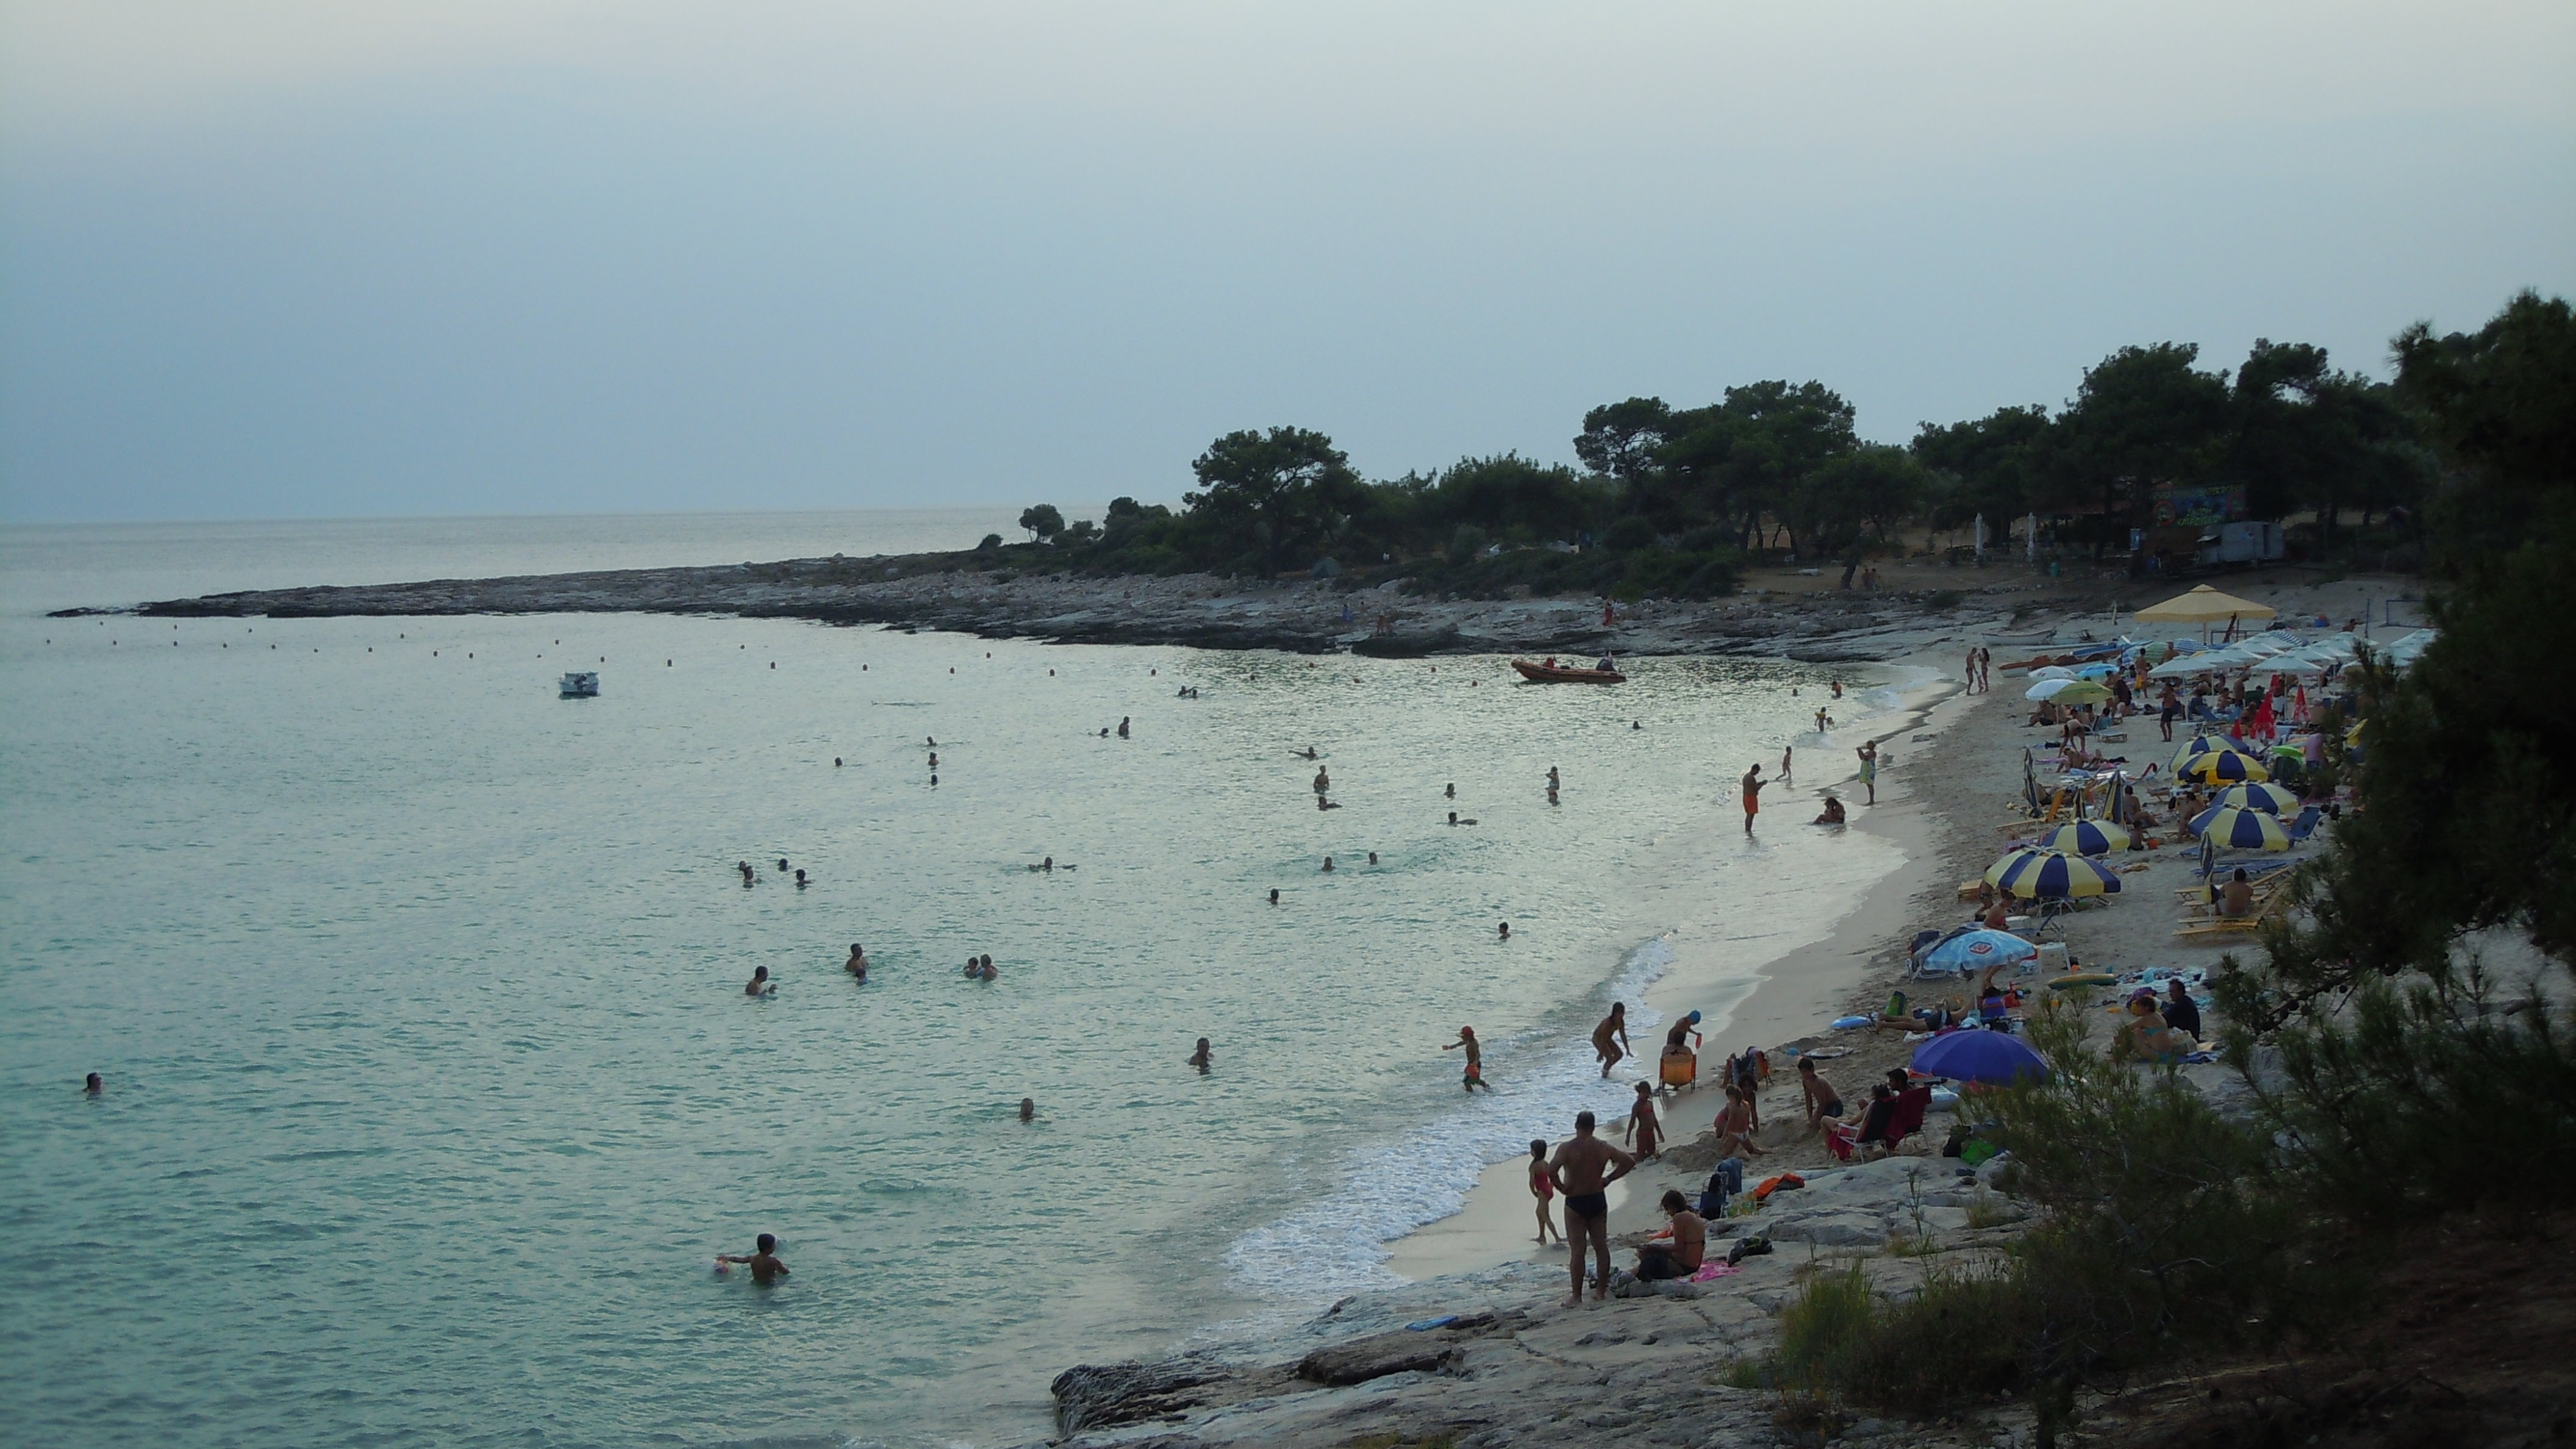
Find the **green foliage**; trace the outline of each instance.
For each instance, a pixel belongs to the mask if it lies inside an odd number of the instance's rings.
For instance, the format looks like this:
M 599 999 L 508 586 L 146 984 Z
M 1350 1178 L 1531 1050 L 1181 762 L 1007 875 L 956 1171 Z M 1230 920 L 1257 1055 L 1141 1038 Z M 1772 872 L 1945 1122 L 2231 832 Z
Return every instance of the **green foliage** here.
M 2424 323 L 2411 327 L 2394 341 L 2400 365 L 2397 391 L 2425 414 L 2429 433 L 2451 468 L 2437 499 L 2437 522 L 2444 537 L 2444 562 L 2455 572 L 2469 570 L 2486 550 L 2510 547 L 2530 529 L 2565 508 L 2569 489 L 2576 484 L 2576 313 L 2567 301 L 2526 291 L 2516 296 L 2476 334 L 2435 337 Z
M 1927 1264 L 1919 1288 L 1904 1297 L 1882 1297 L 1860 1264 L 1808 1272 L 1797 1296 L 1781 1309 L 1779 1343 L 1766 1367 L 1772 1386 L 1833 1394 L 1853 1403 L 1918 1412 L 2019 1385 L 2025 1377 L 2019 1346 L 2028 1335 L 2028 1297 L 2013 1268 L 1962 1269 Z
M 1064 530 L 1064 519 L 1059 509 L 1052 504 L 1037 504 L 1023 511 L 1018 524 L 1040 542 L 1046 542 Z
M 2361 981 L 2342 1010 L 2297 1020 L 2276 1036 L 2282 1084 L 2264 1095 L 2268 1121 L 2297 1144 L 2289 1159 L 2308 1198 L 2363 1223 L 2387 1223 L 2485 1203 L 2558 1206 L 2576 1195 L 2576 1115 L 2564 1109 L 2576 1096 L 2576 1018 L 2535 990 L 2505 1001 L 2481 972 L 2470 970 L 2459 991 L 2448 997 L 2420 981 L 2406 989 L 2377 978 Z M 2235 1051 L 2248 1052 L 2252 1038 L 2241 1030 Z
M 1295 427 L 1273 427 L 1266 432 L 1243 430 L 1218 438 L 1191 466 L 1202 488 L 1183 499 L 1220 550 L 1233 550 L 1258 559 L 1261 573 L 1276 574 L 1285 558 L 1326 548 L 1357 501 L 1363 486 L 1344 455 L 1325 434 Z

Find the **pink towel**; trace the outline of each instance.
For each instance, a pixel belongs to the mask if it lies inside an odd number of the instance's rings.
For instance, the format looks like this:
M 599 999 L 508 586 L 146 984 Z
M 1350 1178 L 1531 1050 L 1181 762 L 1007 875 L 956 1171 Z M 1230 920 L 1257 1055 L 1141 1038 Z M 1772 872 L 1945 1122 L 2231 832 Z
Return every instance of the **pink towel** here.
M 1739 1273 L 1743 1270 L 1719 1260 L 1711 1260 L 1704 1263 L 1689 1281 L 1696 1283 L 1705 1282 Z

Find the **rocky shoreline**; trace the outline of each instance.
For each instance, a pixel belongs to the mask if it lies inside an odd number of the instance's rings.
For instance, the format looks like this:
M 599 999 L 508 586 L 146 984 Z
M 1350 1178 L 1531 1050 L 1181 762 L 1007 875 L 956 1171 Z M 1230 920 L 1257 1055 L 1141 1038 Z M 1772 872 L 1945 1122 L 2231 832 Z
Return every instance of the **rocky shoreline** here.
M 1404 579 L 1355 590 L 1336 580 L 1256 581 L 1204 575 L 1093 577 L 992 564 L 971 553 L 862 558 L 833 557 L 746 564 L 263 590 L 58 611 L 57 618 L 96 614 L 294 618 L 642 612 L 788 619 L 1078 643 L 1179 645 L 1215 649 L 1446 655 L 1507 653 L 1758 654 L 1818 663 L 1889 660 L 1952 636 L 1997 630 L 2041 607 L 2064 609 L 2088 587 L 2014 571 L 1974 572 L 1925 566 L 1924 586 L 1865 593 L 1819 587 L 1816 577 L 1783 574 L 1776 584 L 1709 601 L 1648 600 L 1619 606 L 1615 625 L 1604 626 L 1600 600 L 1568 598 L 1465 599 L 1404 593 Z

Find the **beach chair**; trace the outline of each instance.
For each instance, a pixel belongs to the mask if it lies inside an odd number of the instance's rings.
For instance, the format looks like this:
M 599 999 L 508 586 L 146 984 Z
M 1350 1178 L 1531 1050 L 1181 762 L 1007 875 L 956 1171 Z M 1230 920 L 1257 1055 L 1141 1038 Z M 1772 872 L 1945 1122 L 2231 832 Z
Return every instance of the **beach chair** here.
M 1920 1132 L 1932 1097 L 1932 1089 L 1927 1085 L 1916 1084 L 1907 1088 L 1897 1097 L 1897 1107 L 1888 1129 L 1888 1146 L 1891 1151 L 1909 1137 Z

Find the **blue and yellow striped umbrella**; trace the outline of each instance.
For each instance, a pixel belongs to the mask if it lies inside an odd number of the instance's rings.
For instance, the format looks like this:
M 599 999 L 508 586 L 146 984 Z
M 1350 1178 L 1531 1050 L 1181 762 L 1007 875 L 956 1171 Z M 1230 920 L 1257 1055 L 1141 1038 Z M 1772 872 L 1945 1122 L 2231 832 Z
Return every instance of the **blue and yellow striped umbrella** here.
M 2213 802 L 2215 806 L 2253 810 L 2274 815 L 2294 813 L 2301 804 L 2297 793 L 2279 785 L 2264 783 L 2252 783 L 2232 786 L 2220 792 Z
M 2206 735 L 2197 735 L 2182 747 L 2173 758 L 2169 768 L 2176 773 L 2182 772 L 2194 758 L 2230 748 L 2223 741 Z
M 2024 850 L 2005 855 L 1985 874 L 1985 881 L 2018 898 L 2075 898 L 2117 893 L 2122 889 L 2118 876 L 2095 861 L 2055 850 Z
M 2193 831 L 2214 845 L 2231 849 L 2287 850 L 2291 843 L 2279 816 L 2258 810 L 2216 805 L 2188 822 Z
M 2224 784 L 2268 782 L 2269 769 L 2259 760 L 2231 749 L 2220 749 L 2191 757 L 2176 772 L 2179 776 L 2204 783 Z
M 2041 841 L 2040 849 L 2084 856 L 2097 856 L 2130 848 L 2131 837 L 2125 829 L 2108 821 L 2080 820 L 2058 828 Z

